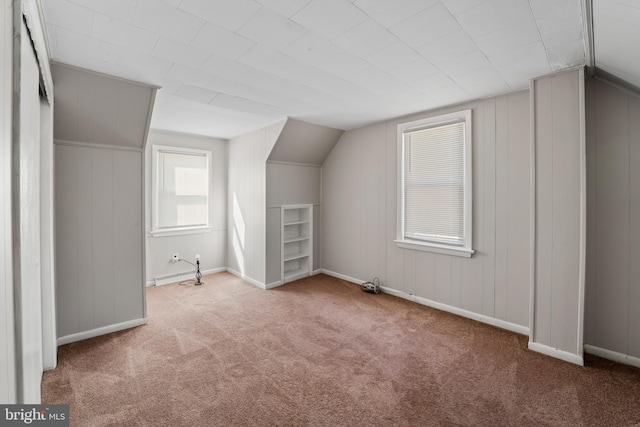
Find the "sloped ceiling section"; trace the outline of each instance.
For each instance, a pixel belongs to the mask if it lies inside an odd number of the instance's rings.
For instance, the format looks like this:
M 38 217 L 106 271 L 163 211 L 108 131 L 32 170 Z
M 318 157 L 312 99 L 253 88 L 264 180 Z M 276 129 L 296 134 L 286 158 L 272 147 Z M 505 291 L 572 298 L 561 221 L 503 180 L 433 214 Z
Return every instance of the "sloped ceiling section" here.
M 383 120 L 469 100 L 527 88 L 531 78 L 585 63 L 581 0 L 42 0 L 52 60 L 160 86 L 151 127 L 168 130 L 231 138 L 289 117 L 342 129 L 352 129 Z
M 596 74 L 600 70 L 604 71 L 605 76 L 631 84 L 635 89 L 640 88 L 640 0 L 592 0 L 593 6 L 594 46 L 595 65 L 597 69 Z
M 343 133 L 343 130 L 328 127 L 305 122 L 304 121 L 288 118 L 268 158 L 268 161 L 287 163 L 313 165 L 322 165 L 329 154 Z
M 52 63 L 52 73 L 54 84 L 55 103 L 54 122 L 54 139 L 61 141 L 111 145 L 143 149 L 146 142 L 156 91 L 156 87 L 112 77 L 62 64 Z

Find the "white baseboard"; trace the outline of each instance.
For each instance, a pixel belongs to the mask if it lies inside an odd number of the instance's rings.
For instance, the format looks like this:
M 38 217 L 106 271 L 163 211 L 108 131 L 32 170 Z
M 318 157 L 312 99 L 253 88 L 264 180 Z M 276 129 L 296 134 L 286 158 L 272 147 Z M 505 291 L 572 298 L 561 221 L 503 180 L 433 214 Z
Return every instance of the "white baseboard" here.
M 107 334 L 143 325 L 147 323 L 147 318 L 142 318 L 140 319 L 136 319 L 120 323 L 94 329 L 57 338 L 57 345 L 59 346 Z
M 280 286 L 283 285 L 283 282 L 279 280 L 277 281 L 276 281 L 269 283 L 265 285 L 265 289 L 272 289 Z
M 271 283 L 267 284 L 265 289 L 272 289 L 281 285 L 285 284 L 285 282 L 279 280 Z M 311 276 L 314 276 L 322 273 L 322 269 L 316 269 L 318 270 L 314 270 L 311 272 Z M 303 274 L 302 274 L 298 277 L 301 278 L 308 277 Z M 298 279 L 296 276 L 296 279 L 292 280 L 288 280 L 286 283 L 288 283 Z
M 624 364 L 640 368 L 640 358 L 609 350 L 588 344 L 584 344 L 584 351 L 587 353 L 623 364 Z
M 261 289 L 267 289 L 267 285 L 237 271 L 228 267 L 225 270 L 232 274 Z
M 360 285 L 367 281 L 357 279 L 338 273 L 329 270 L 323 269 L 321 269 L 321 273 L 334 277 L 350 282 Z
M 584 366 L 584 358 L 580 355 L 568 352 L 542 344 L 530 341 L 528 343 L 528 348 L 533 351 L 552 357 L 571 363 L 576 364 L 580 366 Z
M 195 279 L 195 270 L 190 270 L 190 271 L 163 276 L 155 278 L 150 281 L 147 281 L 146 285 L 147 287 L 154 286 L 159 286 L 174 283 L 180 282 L 184 280 Z M 212 274 L 227 271 L 226 267 L 219 268 L 206 270 L 201 271 L 202 275 Z
M 454 314 L 484 323 L 520 334 L 529 335 L 529 329 L 528 327 L 515 324 L 505 321 L 469 311 L 456 307 L 434 301 L 391 288 L 385 286 L 381 286 L 381 290 L 386 293 L 436 309 Z M 325 274 L 360 285 L 367 281 L 357 279 L 324 269 L 321 271 Z

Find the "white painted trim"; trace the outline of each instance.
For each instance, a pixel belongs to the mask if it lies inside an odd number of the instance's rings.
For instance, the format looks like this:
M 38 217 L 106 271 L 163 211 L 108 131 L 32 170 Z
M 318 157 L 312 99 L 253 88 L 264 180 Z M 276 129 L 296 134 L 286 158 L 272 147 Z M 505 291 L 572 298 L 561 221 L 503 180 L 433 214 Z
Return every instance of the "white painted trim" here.
M 583 28 L 583 33 L 586 61 L 587 66 L 592 69 L 595 67 L 595 51 L 594 34 L 593 11 L 593 7 L 592 0 L 581 0 Z
M 202 227 L 194 227 L 174 228 L 163 230 L 157 230 L 149 232 L 149 236 L 154 237 L 163 237 L 180 235 L 199 234 L 212 232 L 213 228 L 208 226 L 204 226 Z
M 381 285 L 381 290 L 385 293 L 436 309 L 447 312 L 506 330 L 524 335 L 529 335 L 529 328 L 491 317 L 448 305 L 410 294 Z M 327 275 L 351 282 L 360 285 L 365 282 L 351 277 L 323 269 L 322 272 Z
M 213 168 L 212 157 L 213 155 L 211 150 L 191 148 L 160 145 L 153 144 L 151 148 L 151 227 L 150 235 L 173 235 L 173 233 L 182 234 L 189 234 L 189 231 L 198 232 L 206 232 L 210 231 L 210 225 L 212 208 L 211 207 L 213 191 L 212 184 Z M 159 165 L 162 153 L 199 157 L 204 157 L 206 166 L 207 187 L 206 202 L 206 223 L 187 226 L 179 226 L 175 225 L 170 228 L 159 228 L 159 190 L 160 175 L 161 171 Z
M 147 287 L 154 286 L 160 286 L 174 283 L 178 283 L 184 280 L 194 279 L 195 270 L 190 270 L 190 271 L 163 276 L 157 277 L 156 276 L 153 280 L 145 282 Z M 217 273 L 227 271 L 226 267 L 219 268 L 200 271 L 203 275 L 203 276 Z
M 473 148 L 473 116 L 472 109 L 467 109 L 436 115 L 428 115 L 423 118 L 406 122 L 399 122 L 396 126 L 396 162 L 397 166 L 396 177 L 397 199 L 396 238 L 395 242 L 400 247 L 407 249 L 428 251 L 456 256 L 470 257 L 474 254 L 473 245 L 473 160 L 472 156 Z M 463 123 L 465 131 L 464 146 L 464 204 L 463 217 L 464 231 L 463 235 L 464 239 L 463 246 L 459 247 L 435 242 L 417 242 L 405 239 L 404 210 L 404 189 L 405 185 L 404 174 L 404 136 L 406 132 L 415 131 L 423 128 L 443 126 L 456 123 Z M 446 248 L 450 251 L 443 252 Z
M 619 363 L 640 368 L 640 358 L 609 350 L 588 344 L 584 344 L 584 352 L 613 361 Z
M 240 278 L 257 287 L 261 289 L 267 289 L 266 285 L 265 284 L 254 279 L 235 270 L 228 267 L 227 266 L 226 271 Z
M 520 334 L 529 336 L 529 328 L 525 326 L 519 325 L 499 319 L 465 310 L 460 308 L 444 304 L 420 297 L 414 296 L 413 300 L 417 303 L 464 317 L 483 323 L 503 329 Z M 386 288 L 382 287 L 383 292 L 387 292 Z
M 22 1 L 23 13 L 30 37 L 32 41 L 38 64 L 39 71 L 45 87 L 47 102 L 52 106 L 54 102 L 54 95 L 52 74 L 50 68 L 48 42 L 46 34 L 45 22 L 44 17 L 39 0 Z
M 92 70 L 76 66 L 71 65 L 63 62 L 57 61 L 49 61 L 53 64 L 64 67 L 92 74 L 98 76 L 120 81 L 153 89 L 161 89 L 161 87 L 154 85 L 138 81 L 106 74 Z
M 438 245 L 434 243 L 424 242 L 425 243 L 405 240 L 395 240 L 396 245 L 401 248 L 422 251 L 467 258 L 471 258 L 475 252 L 472 248 L 471 250 L 462 247 L 458 248 L 451 246 Z
M 210 226 L 206 232 L 222 232 L 226 232 L 227 228 L 212 227 Z M 148 231 L 145 235 L 150 238 L 151 237 L 169 237 L 171 236 L 154 233 Z M 176 233 L 176 235 L 195 234 L 202 232 L 205 232 L 200 229 L 190 229 L 194 231 L 192 232 L 194 233 L 188 232 L 182 232 Z M 172 233 L 168 231 L 167 231 L 164 233 Z
M 276 288 L 285 284 L 285 283 L 294 282 L 292 281 L 297 280 L 299 279 L 295 279 L 293 280 L 286 280 L 288 281 L 284 282 L 281 280 L 276 280 L 275 282 L 267 283 L 265 287 L 265 289 L 271 289 Z M 322 273 L 322 269 L 320 268 L 312 271 L 311 274 L 313 276 L 317 276 L 317 275 Z M 302 275 L 300 278 L 308 277 L 306 275 Z
M 141 149 L 146 152 L 146 147 L 148 139 L 150 128 L 153 112 L 153 108 L 155 104 L 157 93 L 160 88 L 155 88 L 151 90 L 151 94 L 148 112 L 145 128 L 145 132 Z
M 269 164 L 276 164 L 290 166 L 294 166 L 313 167 L 320 168 L 323 166 L 322 165 L 306 163 L 294 162 L 279 161 L 271 160 L 267 160 L 268 165 Z
M 280 210 L 281 209 L 283 205 L 269 205 L 271 206 L 267 206 L 266 209 L 276 209 Z M 315 208 L 315 207 L 319 207 L 322 205 L 319 203 L 311 203 L 313 204 L 308 204 Z
M 76 147 L 89 148 L 105 150 L 110 151 L 122 151 L 143 153 L 145 151 L 141 148 L 108 144 L 92 143 L 85 142 L 64 140 L 58 139 L 54 139 L 54 145 L 60 145 Z
M 528 348 L 533 351 L 555 358 L 571 363 L 581 366 L 584 366 L 584 359 L 581 355 L 577 355 L 566 351 L 551 347 L 536 342 L 528 341 Z
M 536 136 L 535 127 L 536 123 L 535 106 L 535 87 L 536 79 L 530 80 L 530 181 L 530 275 L 530 286 L 529 295 L 530 299 L 529 310 L 529 341 L 535 341 L 535 295 L 536 273 L 535 269 L 536 263 L 536 168 Z
M 272 289 L 280 286 L 284 284 L 282 281 L 278 280 L 265 285 L 265 289 Z
M 550 73 L 538 76 L 535 77 L 531 79 L 531 81 L 535 80 L 535 81 L 547 78 L 553 77 L 572 71 L 576 71 L 584 67 L 584 65 L 575 65 L 577 66 L 573 66 L 557 70 Z
M 141 231 L 142 237 L 141 253 L 142 259 L 142 274 L 143 278 L 142 283 L 144 284 L 141 290 L 142 294 L 143 317 L 146 318 L 148 314 L 147 311 L 147 296 L 146 287 L 148 286 L 147 279 L 147 251 L 148 243 L 145 236 L 146 230 L 147 205 L 146 200 L 146 175 L 147 177 L 146 155 L 144 151 L 140 157 L 141 168 L 142 174 L 141 173 L 142 196 L 140 201 L 141 211 L 141 223 L 143 226 Z M 145 136 L 145 144 L 146 142 L 146 134 Z M 148 133 L 148 127 L 147 129 L 147 135 Z
M 330 276 L 350 282 L 360 285 L 365 282 L 367 282 L 365 280 L 361 280 L 348 276 L 335 272 L 325 269 L 321 269 L 321 273 Z
M 94 329 L 87 331 L 60 337 L 57 340 L 57 345 L 59 346 L 83 340 L 131 328 L 147 324 L 147 318 L 141 318 L 107 326 Z
M 576 353 L 583 358 L 584 344 L 584 321 L 586 282 L 587 222 L 587 183 L 586 126 L 585 67 L 579 69 L 579 103 L 580 115 L 579 119 L 580 133 L 579 149 L 580 163 L 580 225 L 579 260 L 578 295 L 578 319 L 577 342 Z
M 3 143 L 0 147 L 0 192 L 3 196 L 0 200 L 0 262 L 2 266 L 0 270 L 0 402 L 7 403 L 17 403 L 16 354 L 15 320 L 14 307 L 12 224 L 14 213 L 12 209 L 12 146 L 13 74 L 13 2 L 6 2 L 0 14 L 0 43 L 2 47 L 0 51 L 0 139 Z

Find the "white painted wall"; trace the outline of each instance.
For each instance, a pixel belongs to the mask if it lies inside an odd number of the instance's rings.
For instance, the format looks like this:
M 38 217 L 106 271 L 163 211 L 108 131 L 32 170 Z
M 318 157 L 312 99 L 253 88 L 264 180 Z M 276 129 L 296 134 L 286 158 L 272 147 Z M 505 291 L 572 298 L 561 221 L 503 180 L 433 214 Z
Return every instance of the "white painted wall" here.
M 13 273 L 12 241 L 11 167 L 12 121 L 12 112 L 13 32 L 12 16 L 13 10 L 11 0 L 4 0 L 0 12 L 0 102 L 2 106 L 0 110 L 0 191 L 2 195 L 0 199 L 0 370 L 0 402 L 9 403 L 15 403 L 17 399 L 16 390 L 16 365 L 15 354 Z
M 529 309 L 530 241 L 529 233 L 530 213 L 529 191 L 530 185 L 530 122 L 529 91 L 516 93 L 389 121 L 346 132 L 328 157 L 322 169 L 323 270 L 361 281 L 379 277 L 383 284 L 401 296 L 419 299 L 467 315 L 477 317 L 523 333 L 528 332 Z M 395 243 L 397 207 L 397 155 L 396 127 L 399 123 L 469 108 L 473 111 L 473 246 L 476 252 L 470 259 L 398 248 Z
M 640 96 L 599 80 L 587 80 L 587 107 L 588 203 L 587 274 L 585 324 L 585 344 L 592 347 L 586 350 L 598 354 L 603 350 L 616 354 L 600 354 L 621 361 L 634 357 L 636 366 L 640 366 L 640 264 L 637 257 L 640 252 Z
M 260 287 L 266 287 L 266 216 L 266 160 L 283 128 L 284 122 L 280 122 L 262 129 L 234 138 L 229 142 L 228 171 L 228 241 L 227 266 L 229 270 Z
M 195 254 L 201 255 L 201 268 L 204 273 L 226 268 L 227 259 L 227 141 L 222 139 L 206 137 L 156 130 L 150 130 L 145 151 L 145 162 L 146 246 L 147 250 L 146 267 L 148 285 L 155 284 L 155 279 L 192 271 L 193 267 L 184 262 L 174 263 L 170 261 L 171 255 L 176 252 L 181 257 L 195 263 Z M 210 206 L 209 219 L 212 230 L 208 232 L 193 234 L 157 237 L 150 234 L 151 228 L 152 203 L 151 178 L 153 171 L 151 150 L 153 145 L 159 145 L 208 150 L 212 152 L 211 161 L 212 181 L 210 185 Z
M 43 369 L 42 332 L 41 256 L 40 215 L 40 117 L 39 72 L 37 61 L 26 32 L 26 27 L 23 23 L 21 45 L 20 115 L 21 119 L 19 151 L 20 185 L 20 202 L 19 211 L 20 243 L 18 249 L 20 253 L 20 290 L 18 294 L 18 303 L 19 309 L 17 321 L 19 323 L 21 351 L 21 369 L 18 373 L 21 377 L 21 402 L 40 403 L 40 386 Z
M 40 97 L 40 120 L 41 124 L 40 135 L 40 216 L 41 220 L 40 239 L 42 300 L 43 366 L 45 371 L 55 368 L 57 364 L 57 342 L 55 304 L 55 270 L 54 209 L 54 171 L 53 122 L 53 110 L 46 99 Z
M 535 153 L 535 251 L 533 261 L 534 272 L 532 286 L 532 319 L 529 348 L 579 364 L 583 364 L 584 268 L 586 228 L 585 222 L 586 210 L 585 198 L 586 182 L 586 151 L 584 125 L 584 77 L 581 70 L 574 70 L 534 80 L 532 84 L 533 106 L 533 141 Z
M 143 237 L 143 152 L 133 149 L 98 147 L 88 144 L 70 145 L 56 141 L 55 151 L 56 233 L 56 266 L 58 343 L 62 344 L 145 323 Z
M 58 345 L 146 323 L 145 289 L 144 180 L 144 150 L 156 87 L 116 78 L 73 67 L 56 64 L 51 69 L 56 82 L 55 93 L 56 98 L 54 122 L 55 156 L 55 214 L 57 325 Z
M 105 75 L 59 63 L 52 63 L 52 72 L 55 80 L 56 112 L 54 119 L 55 140 L 120 146 L 143 149 L 149 127 L 151 110 L 154 101 L 156 88 L 148 85 Z
M 289 204 L 310 204 L 314 205 L 313 214 L 313 234 L 314 238 L 313 259 L 313 270 L 318 270 L 322 267 L 321 248 L 321 193 L 321 166 L 289 164 L 268 162 L 266 168 L 267 227 L 266 232 L 266 284 L 273 284 L 280 281 L 281 269 L 281 206 Z

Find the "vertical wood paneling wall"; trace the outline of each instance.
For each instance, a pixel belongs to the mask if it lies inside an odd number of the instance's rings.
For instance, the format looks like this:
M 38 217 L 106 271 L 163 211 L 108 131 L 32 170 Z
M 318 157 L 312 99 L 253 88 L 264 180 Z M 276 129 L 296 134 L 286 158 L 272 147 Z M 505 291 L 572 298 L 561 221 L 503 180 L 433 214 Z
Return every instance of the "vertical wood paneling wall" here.
M 156 130 L 150 130 L 145 152 L 146 224 L 146 270 L 147 284 L 155 283 L 154 278 L 183 273 L 192 270 L 191 266 L 183 262 L 177 263 L 170 262 L 171 254 L 178 253 L 181 258 L 195 262 L 195 254 L 201 255 L 201 267 L 204 272 L 226 268 L 227 238 L 227 140 Z M 151 178 L 155 166 L 152 163 L 152 145 L 160 145 L 176 147 L 201 149 L 211 151 L 211 166 L 212 180 L 210 184 L 210 205 L 209 220 L 212 231 L 204 233 L 155 237 L 150 235 L 152 209 Z
M 535 242 L 533 286 L 532 319 L 529 348 L 579 364 L 583 364 L 584 261 L 586 230 L 584 220 L 586 213 L 585 151 L 584 106 L 584 78 L 582 70 L 574 70 L 534 80 L 532 89 L 535 157 Z
M 267 157 L 273 147 L 284 124 L 282 122 L 229 140 L 228 159 L 228 221 L 227 266 L 230 270 L 256 285 L 262 287 L 266 286 L 266 186 L 266 165 Z
M 377 124 L 345 133 L 325 162 L 322 170 L 323 268 L 326 272 L 359 281 L 370 280 L 376 275 L 384 286 L 403 296 L 497 324 L 522 333 L 528 333 L 530 260 L 530 119 L 529 92 L 525 91 Z M 471 259 L 399 248 L 395 244 L 397 224 L 397 152 L 396 129 L 398 123 L 469 108 L 473 111 L 473 246 L 476 252 Z
M 321 239 L 317 237 L 321 235 L 321 166 L 274 163 L 269 162 L 266 166 L 267 200 L 267 217 L 266 284 L 274 286 L 280 283 L 281 267 L 281 253 L 280 249 L 281 239 L 280 233 L 281 225 L 281 206 L 289 204 L 310 204 L 314 205 L 313 214 L 313 233 L 314 237 L 313 260 L 313 270 L 318 270 L 322 267 L 321 249 Z
M 587 282 L 585 321 L 585 343 L 588 351 L 607 356 L 607 352 L 615 352 L 614 359 L 623 360 L 628 356 L 634 358 L 636 366 L 640 358 L 640 232 L 640 97 L 610 84 L 599 80 L 587 80 L 588 168 L 588 199 Z
M 26 27 L 23 22 L 19 38 L 21 47 L 20 58 L 19 107 L 19 130 L 18 139 L 13 146 L 13 156 L 19 160 L 19 166 L 14 162 L 13 188 L 18 190 L 18 195 L 14 194 L 14 237 L 20 238 L 14 244 L 14 261 L 19 260 L 19 265 L 14 264 L 14 274 L 20 273 L 14 281 L 16 319 L 19 348 L 17 355 L 16 371 L 18 380 L 18 401 L 26 403 L 40 403 L 40 388 L 43 369 L 43 337 L 42 306 L 47 302 L 42 300 L 41 261 L 41 218 L 40 214 L 41 194 L 40 176 L 41 161 L 39 71 L 38 63 Z
M 97 148 L 89 145 L 84 146 L 57 144 L 55 148 L 56 164 L 55 188 L 56 194 L 57 317 L 59 342 L 67 342 L 97 334 L 103 328 L 114 327 L 144 323 L 145 314 L 144 310 L 143 215 L 143 155 L 141 151 Z
M 0 147 L 0 191 L 2 195 L 0 199 L 0 402 L 16 403 L 15 340 L 15 329 L 13 279 L 12 262 L 12 211 L 11 194 L 12 158 L 11 154 L 12 126 L 12 86 L 13 52 L 12 48 L 13 40 L 13 7 L 11 2 L 0 9 L 0 139 L 2 143 Z

